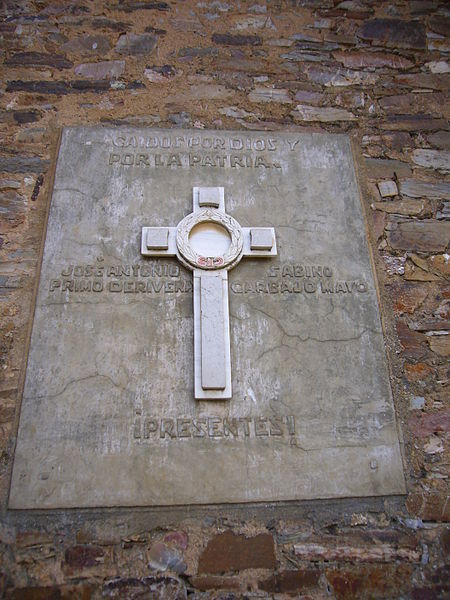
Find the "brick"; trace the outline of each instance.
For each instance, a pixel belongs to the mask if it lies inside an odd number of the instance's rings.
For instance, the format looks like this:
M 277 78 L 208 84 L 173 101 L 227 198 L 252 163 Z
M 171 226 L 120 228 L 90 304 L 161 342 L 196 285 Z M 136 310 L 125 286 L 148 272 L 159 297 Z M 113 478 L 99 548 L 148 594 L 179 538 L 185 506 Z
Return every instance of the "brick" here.
M 427 135 L 427 141 L 432 145 L 438 148 L 448 150 L 450 149 L 450 131 L 439 131 L 434 133 Z
M 403 313 L 412 314 L 421 305 L 427 296 L 428 292 L 427 286 L 422 284 L 407 283 L 399 282 L 389 288 L 390 292 L 390 295 L 394 302 L 394 309 L 397 314 L 405 314 Z
M 379 210 L 391 214 L 395 214 L 407 216 L 417 216 L 423 214 L 425 207 L 425 202 L 421 200 L 404 199 L 406 200 L 378 202 L 372 203 L 371 207 L 375 210 Z
M 450 89 L 450 74 L 439 74 L 417 73 L 412 74 L 403 74 L 397 75 L 394 79 L 395 83 L 413 88 L 425 88 L 446 91 Z
M 407 48 L 422 49 L 426 49 L 426 41 L 425 28 L 424 24 L 418 21 L 407 21 L 399 19 L 374 19 L 365 21 L 358 31 L 357 34 L 360 38 L 391 47 Z
M 263 86 L 258 86 L 249 94 L 248 99 L 252 102 L 257 102 L 255 103 L 264 102 L 289 103 L 293 102 L 287 89 L 267 87 Z
M 120 37 L 116 44 L 115 49 L 119 54 L 130 55 L 149 55 L 153 52 L 157 45 L 158 37 L 149 33 L 140 34 L 128 33 L 121 36 Z
M 408 420 L 408 426 L 411 432 L 416 436 L 420 438 L 428 437 L 430 434 L 446 432 L 450 431 L 450 410 L 444 410 L 429 414 L 416 412 L 411 415 Z
M 82 584 L 84 585 L 67 585 L 42 587 L 38 586 L 17 588 L 6 591 L 5 600 L 71 600 L 75 598 L 78 600 L 91 600 L 94 592 L 94 585 Z
M 118 60 L 116 61 L 102 61 L 94 63 L 83 63 L 76 66 L 74 70 L 75 74 L 84 77 L 91 79 L 95 79 L 116 78 L 123 74 L 125 67 L 125 60 Z
M 322 543 L 303 543 L 294 545 L 294 552 L 301 560 L 317 562 L 326 561 L 354 562 L 379 562 L 388 563 L 394 560 L 403 560 L 411 562 L 420 562 L 421 555 L 418 550 L 408 547 L 400 547 L 397 545 L 380 544 L 364 545 L 354 545 L 340 544 L 335 541 L 326 540 Z
M 120 2 L 116 9 L 128 12 L 132 12 L 138 10 L 152 10 L 163 12 L 170 10 L 170 6 L 165 2 L 156 2 L 134 1 L 128 2 Z
M 325 572 L 326 578 L 331 586 L 337 600 L 357 600 L 365 599 L 369 600 L 403 597 L 412 586 L 411 577 L 413 573 L 410 565 L 402 565 L 398 566 L 388 565 L 382 568 L 367 566 L 351 569 L 330 569 Z
M 412 152 L 411 158 L 414 163 L 420 166 L 446 173 L 450 171 L 450 151 L 443 151 L 427 149 L 417 149 Z
M 205 573 L 218 574 L 233 571 L 241 571 L 246 569 L 259 568 L 263 568 L 272 569 L 276 567 L 276 562 L 273 537 L 269 534 L 261 533 L 252 538 L 248 538 L 243 535 L 237 535 L 230 531 L 226 531 L 210 540 L 199 558 L 198 573 L 201 574 Z
M 440 14 L 438 15 L 434 15 L 430 17 L 428 21 L 428 25 L 432 31 L 441 35 L 445 36 L 449 36 L 450 28 L 450 17 Z
M 258 583 L 259 589 L 271 593 L 297 593 L 309 588 L 317 586 L 320 578 L 320 570 L 306 569 L 304 570 L 286 570 L 273 575 L 269 578 Z
M 28 110 L 30 111 L 22 110 L 18 111 L 13 111 L 13 117 L 17 124 L 23 124 L 35 122 L 41 119 L 43 115 L 41 111 L 35 110 Z
M 383 179 L 399 177 L 406 177 L 412 173 L 410 166 L 406 163 L 398 160 L 386 159 L 366 158 L 365 161 L 366 170 L 367 174 L 370 179 Z
M 404 366 L 405 376 L 407 380 L 411 383 L 419 382 L 420 381 L 424 381 L 429 378 L 433 374 L 433 370 L 428 364 L 424 363 L 406 363 Z
M 444 252 L 449 244 L 450 236 L 450 222 L 441 222 L 436 220 L 429 219 L 420 221 L 408 221 L 393 223 L 392 228 L 388 233 L 388 242 L 391 247 L 397 250 L 403 250 L 423 252 Z
M 192 586 L 201 591 L 206 591 L 214 589 L 217 590 L 219 589 L 224 590 L 239 590 L 241 586 L 239 579 L 234 577 L 223 577 L 211 575 L 206 576 L 195 576 L 190 578 L 190 582 Z
M 333 53 L 333 57 L 340 62 L 346 67 L 354 69 L 357 68 L 378 68 L 389 67 L 395 69 L 407 69 L 414 66 L 413 62 L 399 55 L 381 52 L 369 52 L 367 51 L 351 52 L 338 51 Z
M 67 565 L 73 568 L 81 568 L 95 566 L 98 564 L 98 559 L 101 559 L 105 554 L 103 549 L 99 546 L 87 545 L 77 545 L 66 549 L 65 554 L 65 561 Z
M 291 114 L 296 121 L 328 122 L 351 121 L 356 120 L 356 116 L 351 112 L 344 109 L 329 107 L 315 107 L 307 105 L 298 104 L 295 109 Z
M 228 46 L 258 46 L 262 44 L 262 40 L 260 36 L 256 35 L 233 35 L 228 33 L 224 34 L 214 33 L 212 36 L 213 43 Z
M 377 125 L 382 129 L 390 130 L 421 131 L 434 131 L 449 128 L 446 119 L 435 118 L 426 114 L 410 114 L 405 115 L 392 115 L 387 117 Z
M 12 173 L 38 173 L 45 172 L 48 168 L 51 162 L 34 156 L 12 156 L 10 157 L 0 157 L 0 171 Z
M 156 599 L 161 600 L 187 600 L 187 594 L 184 582 L 175 577 L 167 576 L 148 576 L 143 578 L 133 577 L 120 577 L 107 581 L 103 585 L 103 592 L 102 597 L 110 598 L 120 600 Z
M 107 37 L 100 35 L 82 35 L 63 44 L 62 49 L 67 52 L 75 54 L 102 56 L 110 51 L 110 44 Z
M 60 69 L 67 69 L 72 67 L 73 63 L 64 56 L 62 55 L 38 52 L 18 52 L 9 57 L 4 64 L 7 66 L 16 67 L 14 66 L 23 67 L 33 67 L 48 66 Z
M 411 197 L 416 198 L 424 197 L 429 199 L 442 200 L 450 200 L 450 183 L 443 182 L 439 183 L 433 183 L 412 179 L 405 179 L 400 181 L 400 188 L 401 194 Z
M 435 493 L 425 493 L 418 492 L 409 494 L 406 503 L 406 507 L 410 514 L 416 517 L 420 517 L 425 521 L 441 521 L 448 522 L 450 519 L 450 500 L 447 494 Z

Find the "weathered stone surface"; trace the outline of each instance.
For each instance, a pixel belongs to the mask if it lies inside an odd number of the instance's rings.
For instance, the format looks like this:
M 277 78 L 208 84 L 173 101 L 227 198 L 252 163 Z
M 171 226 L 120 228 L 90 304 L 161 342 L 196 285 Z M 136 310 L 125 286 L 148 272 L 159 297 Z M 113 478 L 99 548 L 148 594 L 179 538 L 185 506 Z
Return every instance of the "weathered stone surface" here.
M 93 584 L 81 584 L 77 585 L 33 586 L 28 587 L 16 588 L 12 590 L 7 590 L 5 596 L 5 600 L 71 600 L 75 598 L 78 600 L 91 600 L 95 587 Z
M 119 89 L 136 89 L 146 87 L 140 82 L 134 82 L 126 84 L 119 82 L 111 82 L 103 80 L 73 80 L 71 81 L 56 81 L 52 82 L 42 81 L 10 81 L 7 85 L 7 91 L 23 91 L 33 93 L 57 95 L 66 95 L 72 93 L 102 93 L 110 90 Z
M 380 599 L 394 598 L 400 594 L 407 596 L 412 584 L 411 580 L 412 570 L 410 565 L 359 566 L 356 568 L 330 568 L 326 570 L 326 577 L 337 600 L 355 600 L 361 598 Z
M 411 115 L 395 115 L 389 116 L 379 124 L 379 127 L 383 129 L 394 130 L 417 131 L 434 131 L 448 127 L 447 123 L 445 119 L 436 118 L 423 114 L 417 114 Z
M 337 51 L 339 52 L 333 52 L 333 57 L 340 62 L 346 67 L 354 69 L 355 68 L 379 68 L 388 67 L 401 70 L 410 68 L 415 65 L 413 62 L 399 55 L 382 52 L 370 52 L 368 51 L 352 52 Z
M 400 181 L 400 190 L 402 194 L 410 197 L 417 198 L 423 197 L 426 198 L 440 200 L 450 200 L 450 183 L 431 183 L 413 179 L 405 179 Z
M 119 54 L 130 55 L 139 55 L 143 54 L 147 55 L 151 54 L 156 47 L 158 41 L 158 37 L 150 33 L 140 34 L 128 33 L 121 36 L 116 44 L 115 49 Z
M 267 102 L 288 103 L 292 102 L 291 98 L 287 89 L 277 88 L 271 88 L 263 86 L 257 86 L 249 95 L 248 97 L 251 102 Z
M 441 74 L 415 73 L 413 74 L 401 74 L 395 77 L 394 79 L 396 83 L 413 88 L 426 88 L 447 91 L 450 89 L 450 74 Z
M 388 233 L 388 242 L 392 248 L 397 249 L 413 251 L 436 252 L 442 252 L 447 248 L 450 238 L 450 223 L 437 221 L 430 219 L 419 221 L 409 221 L 394 223 L 392 228 Z
M 295 93 L 294 100 L 301 103 L 311 104 L 316 106 L 319 105 L 325 101 L 325 95 L 320 93 L 304 90 L 300 90 Z
M 219 99 L 224 100 L 231 97 L 233 94 L 232 90 L 227 89 L 224 85 L 208 83 L 196 83 L 188 88 L 181 94 L 172 96 L 172 101 L 177 102 L 183 102 L 184 99 L 189 98 L 194 100 L 207 99 L 212 100 Z
M 352 121 L 356 119 L 356 116 L 352 113 L 346 110 L 332 107 L 314 107 L 307 105 L 298 104 L 295 109 L 291 113 L 295 120 L 324 122 L 347 121 Z
M 43 115 L 42 111 L 31 109 L 33 110 L 25 111 L 26 110 L 14 111 L 13 114 L 14 120 L 19 124 L 35 122 L 41 119 Z
M 259 568 L 272 569 L 276 566 L 273 537 L 269 534 L 262 533 L 248 538 L 243 535 L 237 535 L 230 531 L 226 531 L 210 540 L 199 558 L 198 571 L 199 574 L 207 573 L 215 574 Z
M 217 44 L 228 46 L 258 46 L 262 44 L 262 40 L 260 36 L 254 35 L 245 35 L 235 34 L 237 35 L 215 33 L 212 37 L 212 41 Z
M 183 562 L 183 558 L 177 550 L 171 548 L 163 542 L 156 542 L 149 548 L 148 555 L 149 567 L 154 570 L 159 571 L 164 571 L 169 570 L 179 574 L 184 573 L 186 569 L 186 564 Z
M 34 507 L 171 505 L 282 500 L 311 497 L 382 495 L 403 492 L 402 470 L 373 279 L 349 139 L 345 136 L 316 134 L 209 131 L 205 130 L 155 130 L 125 126 L 118 128 L 74 128 L 63 131 L 30 351 L 10 505 Z M 192 190 L 200 175 L 205 186 L 214 186 L 218 177 L 226 179 L 225 198 L 230 211 L 240 222 L 264 226 L 270 214 L 276 234 L 279 257 L 244 263 L 229 273 L 232 339 L 233 398 L 225 403 L 195 402 L 193 396 L 192 274 L 180 268 L 175 258 L 149 260 L 141 256 L 140 233 L 141 225 L 175 226 L 192 208 Z M 327 398 L 325 414 L 317 414 L 318 398 Z M 220 463 L 220 478 L 203 476 Z M 58 463 L 58 484 L 53 485 L 55 459 Z
M 443 73 L 449 73 L 450 71 L 450 64 L 446 61 L 431 61 L 425 64 L 425 66 L 432 72 L 430 73 L 438 73 L 436 74 Z
M 117 60 L 115 61 L 103 61 L 95 63 L 85 63 L 77 65 L 74 70 L 76 75 L 93 79 L 116 78 L 123 74 L 125 67 L 125 61 L 121 60 Z
M 406 322 L 399 320 L 396 324 L 396 329 L 399 340 L 404 350 L 403 355 L 408 358 L 413 359 L 421 359 L 426 354 L 425 337 L 424 335 L 411 330 Z
M 355 85 L 371 85 L 375 84 L 378 78 L 377 74 L 364 71 L 355 71 L 347 69 L 340 69 L 325 67 L 313 66 L 315 67 L 307 67 L 305 70 L 309 80 L 327 87 L 345 87 Z
M 0 157 L 0 171 L 12 173 L 30 173 L 28 172 L 39 173 L 44 172 L 49 168 L 50 161 L 42 159 L 38 157 L 30 156 L 16 156 L 6 157 Z
M 371 206 L 375 209 L 383 211 L 390 214 L 395 214 L 411 216 L 416 216 L 422 214 L 424 210 L 425 206 L 424 201 L 416 200 L 407 200 L 380 202 L 373 203 Z
M 294 544 L 294 549 L 295 555 L 300 557 L 301 560 L 319 561 L 366 562 L 390 562 L 394 560 L 403 560 L 413 562 L 419 562 L 421 557 L 420 551 L 407 547 L 401 547 L 385 544 L 352 546 L 350 545 L 340 544 L 336 541 L 330 544 L 330 540 L 326 540 L 327 543 L 312 543 Z
M 396 182 L 392 180 L 382 181 L 377 183 L 380 194 L 383 198 L 396 196 L 398 193 L 398 188 Z
M 110 44 L 107 37 L 100 35 L 83 35 L 69 41 L 62 46 L 63 50 L 70 53 L 78 53 L 86 55 L 98 55 L 100 56 L 106 54 L 110 49 Z
M 288 570 L 280 572 L 263 581 L 259 581 L 258 588 L 270 593 L 288 593 L 293 592 L 298 594 L 301 591 L 305 589 L 317 586 L 319 581 L 320 570 L 306 569 L 304 570 Z
M 18 52 L 9 57 L 5 62 L 6 66 L 34 67 L 45 66 L 49 66 L 61 69 L 71 68 L 74 64 L 64 56 L 55 54 L 50 54 L 39 52 Z
M 395 303 L 394 306 L 394 310 L 399 314 L 407 313 L 411 315 L 426 297 L 428 292 L 426 285 L 406 283 L 401 283 L 397 283 L 392 289 L 392 297 Z
M 450 509 L 448 506 L 449 503 L 447 494 L 428 492 L 423 493 L 413 493 L 408 496 L 406 506 L 410 513 L 421 518 L 426 521 L 450 521 Z
M 398 19 L 372 19 L 364 22 L 357 34 L 360 38 L 380 44 L 392 47 L 425 49 L 426 45 L 426 41 L 425 28 L 423 24 L 417 21 L 406 21 Z
M 175 68 L 170 65 L 164 65 L 160 67 L 155 66 L 144 69 L 144 74 L 147 79 L 153 83 L 163 83 L 168 81 L 173 78 L 176 74 Z
M 441 35 L 445 36 L 449 36 L 450 26 L 450 17 L 441 14 L 439 15 L 433 15 L 429 18 L 428 23 L 429 27 L 435 32 Z
M 440 356 L 445 357 L 450 357 L 450 337 L 447 333 L 443 335 L 435 335 L 428 338 L 428 342 L 431 350 Z
M 164 12 L 170 10 L 170 7 L 168 3 L 159 1 L 152 2 L 144 1 L 125 1 L 127 2 L 122 2 L 118 5 L 118 9 L 127 12 L 132 12 L 138 10 L 154 10 Z
M 387 159 L 380 159 L 366 158 L 365 163 L 367 176 L 372 179 L 400 177 L 406 177 L 412 174 L 411 168 L 408 163 L 397 160 Z
M 13 191 L 5 191 L 0 193 L 0 213 L 2 220 L 3 220 L 10 225 L 16 226 L 24 221 L 25 217 L 26 200 L 24 196 L 17 192 Z
M 275 30 L 276 28 L 270 16 L 264 15 L 249 15 L 240 18 L 234 23 L 236 30 L 259 29 L 264 29 Z
M 412 152 L 412 159 L 415 164 L 423 167 L 437 170 L 446 173 L 450 171 L 450 152 L 425 149 L 417 149 Z
M 78 545 L 67 549 L 65 553 L 65 561 L 68 566 L 75 568 L 81 568 L 95 566 L 97 565 L 99 560 L 104 556 L 104 551 L 100 546 L 82 545 Z
M 418 91 L 415 93 L 405 93 L 382 97 L 379 101 L 380 106 L 386 114 L 410 115 L 417 114 L 424 120 L 444 116 L 447 114 L 446 105 L 446 94 L 442 92 L 425 93 Z
M 423 438 L 428 437 L 430 434 L 442 432 L 444 433 L 450 431 L 450 411 L 448 410 L 427 414 L 420 412 L 416 412 L 409 417 L 408 422 L 408 426 L 409 428 L 415 436 Z
M 183 581 L 173 576 L 148 576 L 143 578 L 133 577 L 120 577 L 107 581 L 103 584 L 102 597 L 111 598 L 119 600 L 136 600 L 141 598 L 145 598 L 163 600 L 187 600 L 187 594 L 186 587 Z

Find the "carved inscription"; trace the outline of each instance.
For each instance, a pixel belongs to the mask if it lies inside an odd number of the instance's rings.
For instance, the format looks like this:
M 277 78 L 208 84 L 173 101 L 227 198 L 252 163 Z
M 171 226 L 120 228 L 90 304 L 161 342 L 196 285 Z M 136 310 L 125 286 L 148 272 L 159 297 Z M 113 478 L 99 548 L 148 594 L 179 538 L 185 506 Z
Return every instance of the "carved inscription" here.
M 59 276 L 49 281 L 49 291 L 53 293 L 132 293 L 163 294 L 192 293 L 192 282 L 188 276 L 184 276 L 178 264 L 154 261 L 144 263 L 105 265 L 69 265 L 60 271 Z M 258 280 L 234 280 L 230 285 L 231 292 L 236 295 L 247 294 L 277 294 L 283 297 L 292 294 L 339 294 L 343 295 L 354 294 L 363 294 L 368 292 L 368 283 L 363 279 L 344 280 L 336 276 L 332 267 L 325 265 L 308 265 L 287 263 L 279 265 L 272 265 L 268 270 L 265 278 Z
M 148 137 L 140 136 L 116 136 L 111 139 L 112 146 L 108 159 L 108 166 L 151 168 L 197 168 L 195 167 L 242 169 L 275 169 L 282 170 L 282 164 L 277 160 L 272 159 L 271 154 L 280 149 L 280 144 L 286 147 L 287 152 L 293 152 L 300 141 L 299 139 L 282 139 L 239 136 L 227 137 L 213 136 L 171 135 L 153 135 Z
M 195 439 L 223 439 L 278 437 L 288 437 L 295 436 L 295 419 L 294 415 L 282 416 L 222 417 L 214 416 L 201 416 L 197 418 L 148 416 L 144 415 L 139 407 L 135 412 L 133 423 L 133 438 L 137 441 Z

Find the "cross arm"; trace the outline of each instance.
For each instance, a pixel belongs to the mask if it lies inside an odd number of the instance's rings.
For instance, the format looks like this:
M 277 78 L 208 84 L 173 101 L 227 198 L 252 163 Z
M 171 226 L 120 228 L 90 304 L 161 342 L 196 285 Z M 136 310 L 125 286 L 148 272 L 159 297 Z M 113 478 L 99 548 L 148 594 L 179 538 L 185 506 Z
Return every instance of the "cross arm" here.
M 176 249 L 176 227 L 142 227 L 141 250 L 141 254 L 147 256 L 174 256 L 177 254 Z
M 277 255 L 277 248 L 275 232 L 274 228 L 258 227 L 243 227 L 242 230 L 244 239 L 243 250 L 243 257 L 262 258 Z

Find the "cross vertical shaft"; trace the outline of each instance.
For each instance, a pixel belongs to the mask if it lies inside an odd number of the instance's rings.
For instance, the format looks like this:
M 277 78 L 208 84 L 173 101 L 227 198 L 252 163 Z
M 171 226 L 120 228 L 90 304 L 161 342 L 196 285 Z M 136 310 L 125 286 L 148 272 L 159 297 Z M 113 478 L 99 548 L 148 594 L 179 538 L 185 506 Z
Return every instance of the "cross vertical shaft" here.
M 176 227 L 144 227 L 142 232 L 141 253 L 146 256 L 175 256 L 188 268 L 193 271 L 194 337 L 194 394 L 196 399 L 215 400 L 232 398 L 228 281 L 228 270 L 234 267 L 244 257 L 263 258 L 277 255 L 274 228 L 242 228 L 236 220 L 225 212 L 224 188 L 193 188 L 193 212 L 185 217 Z M 196 227 L 201 225 L 200 248 L 194 242 Z M 227 239 L 224 247 L 223 235 Z

